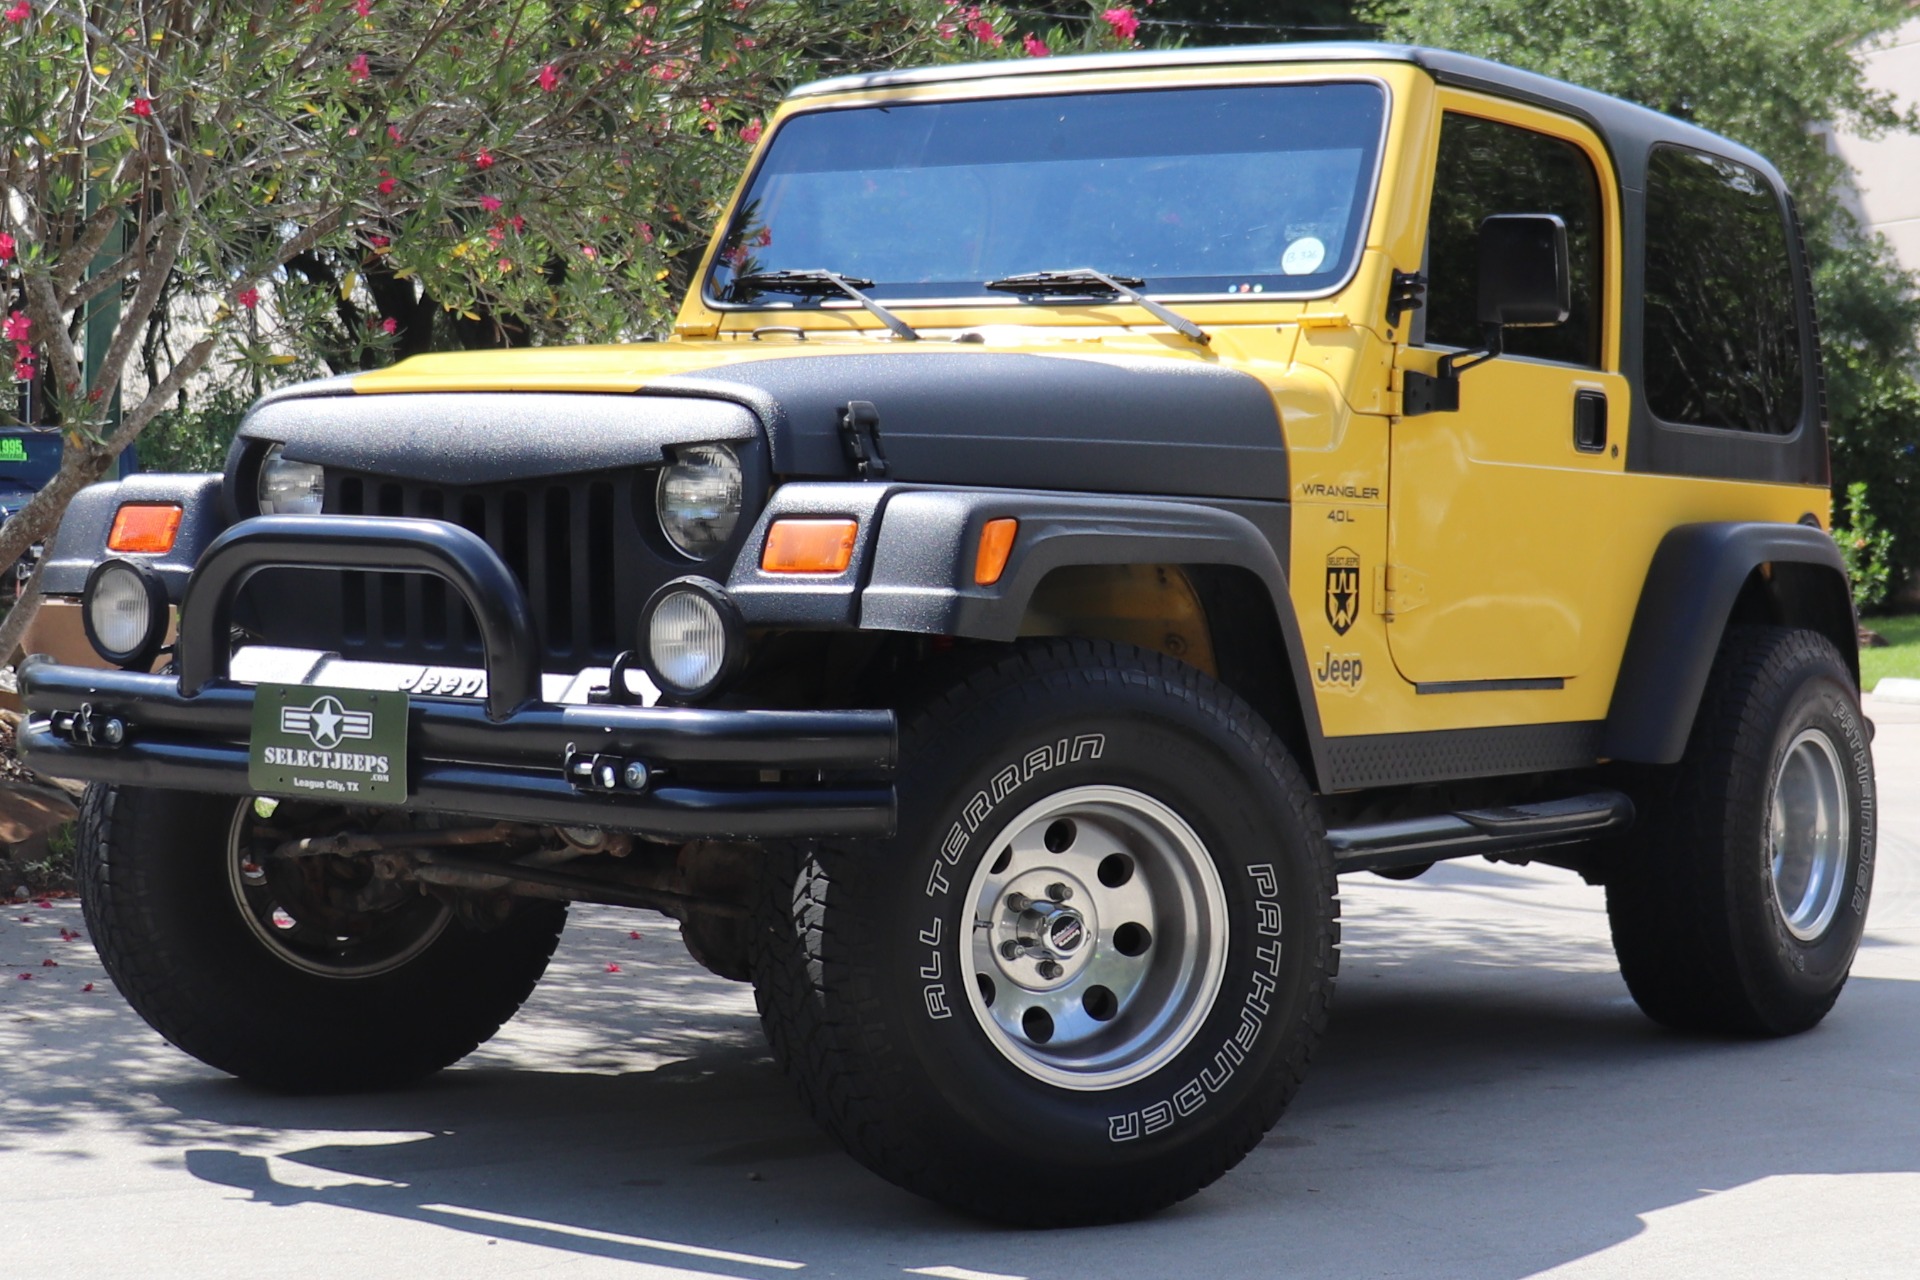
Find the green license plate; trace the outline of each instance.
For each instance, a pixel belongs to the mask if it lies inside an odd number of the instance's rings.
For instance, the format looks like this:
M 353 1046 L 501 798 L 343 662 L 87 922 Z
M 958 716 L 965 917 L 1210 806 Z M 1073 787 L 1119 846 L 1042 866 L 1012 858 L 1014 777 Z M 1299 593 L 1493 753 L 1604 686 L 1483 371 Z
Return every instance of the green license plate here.
M 256 689 L 249 756 L 249 783 L 255 791 L 274 795 L 321 798 L 350 803 L 401 804 L 407 799 L 406 761 L 409 698 L 405 693 L 265 684 Z

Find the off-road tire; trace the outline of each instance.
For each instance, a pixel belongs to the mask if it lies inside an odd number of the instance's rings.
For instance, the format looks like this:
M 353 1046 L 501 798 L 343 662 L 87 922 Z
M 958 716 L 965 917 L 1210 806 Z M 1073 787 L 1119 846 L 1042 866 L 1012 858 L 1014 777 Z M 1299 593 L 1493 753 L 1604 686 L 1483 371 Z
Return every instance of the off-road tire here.
M 959 678 L 903 715 L 898 836 L 888 841 L 806 844 L 772 876 L 754 925 L 756 1001 L 777 1060 L 819 1122 L 861 1162 L 896 1184 L 972 1214 L 1028 1225 L 1090 1224 L 1135 1218 L 1189 1196 L 1235 1166 L 1275 1123 L 1294 1094 L 1325 1024 L 1337 967 L 1338 922 L 1333 869 L 1314 799 L 1294 760 L 1249 706 L 1199 671 L 1160 655 L 1103 642 L 1030 641 Z M 1007 864 L 994 851 L 1013 816 L 1090 787 L 1130 789 L 1167 805 L 1202 839 L 1225 894 L 1224 976 L 1199 1028 L 1147 1076 L 1109 1088 L 1063 1088 L 1024 1070 L 990 1040 L 986 1016 L 969 1004 L 970 880 Z M 1098 735 L 1102 750 L 1075 748 Z
M 501 926 L 482 932 L 453 919 L 430 945 L 395 970 L 364 978 L 332 978 L 300 970 L 269 951 L 244 922 L 223 862 L 237 797 L 93 785 L 82 802 L 75 860 L 86 922 L 109 976 L 134 1009 L 168 1041 L 210 1066 L 260 1086 L 291 1092 L 340 1092 L 402 1085 L 452 1064 L 489 1038 L 518 1010 L 545 969 L 566 921 L 564 904 L 539 900 L 518 906 Z
M 1834 644 L 1815 632 L 1777 627 L 1731 627 L 1721 644 L 1683 760 L 1655 777 L 1640 794 L 1641 820 L 1608 874 L 1607 903 L 1613 943 L 1627 987 L 1642 1010 L 1660 1024 L 1682 1031 L 1778 1036 L 1807 1030 L 1823 1018 L 1839 996 L 1864 929 L 1875 847 L 1875 792 L 1868 733 L 1850 672 Z M 1771 872 L 1770 814 L 1776 777 L 1789 747 L 1809 731 L 1824 737 L 1838 760 L 1849 828 L 1836 910 L 1817 935 L 1803 940 L 1788 929 Z

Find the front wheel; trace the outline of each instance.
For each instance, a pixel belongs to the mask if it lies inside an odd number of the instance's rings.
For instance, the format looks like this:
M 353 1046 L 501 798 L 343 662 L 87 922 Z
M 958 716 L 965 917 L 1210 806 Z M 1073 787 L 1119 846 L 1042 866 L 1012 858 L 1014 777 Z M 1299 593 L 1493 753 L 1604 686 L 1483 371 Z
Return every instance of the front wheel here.
M 1863 934 L 1875 853 L 1875 789 L 1869 740 L 1851 674 L 1832 642 L 1807 630 L 1744 626 L 1730 629 L 1719 651 L 1684 758 L 1652 787 L 1636 843 L 1609 873 L 1607 903 L 1615 950 L 1630 993 L 1650 1018 L 1680 1030 L 1786 1035 L 1813 1027 L 1834 1006 Z
M 1135 1217 L 1194 1193 L 1236 1163 L 1271 1128 L 1295 1090 L 1325 1021 L 1337 962 L 1337 904 L 1314 802 L 1296 765 L 1248 706 L 1197 671 L 1156 655 L 1083 641 L 1028 645 L 962 680 L 906 721 L 900 782 L 901 832 L 893 841 L 806 849 L 774 884 L 756 932 L 755 989 L 772 1046 L 820 1121 L 871 1169 L 915 1192 L 998 1220 L 1074 1225 Z
M 108 974 L 134 1009 L 166 1039 L 208 1065 L 266 1087 L 296 1091 L 340 1091 L 400 1084 L 450 1065 L 488 1038 L 517 1010 L 543 972 L 565 923 L 565 905 L 542 901 L 516 905 L 496 928 L 476 929 L 441 901 L 405 885 L 383 885 L 369 874 L 365 860 L 327 857 L 287 859 L 268 856 L 289 838 L 405 818 L 395 813 L 355 813 L 332 806 L 94 785 L 82 803 L 76 858 L 86 920 Z

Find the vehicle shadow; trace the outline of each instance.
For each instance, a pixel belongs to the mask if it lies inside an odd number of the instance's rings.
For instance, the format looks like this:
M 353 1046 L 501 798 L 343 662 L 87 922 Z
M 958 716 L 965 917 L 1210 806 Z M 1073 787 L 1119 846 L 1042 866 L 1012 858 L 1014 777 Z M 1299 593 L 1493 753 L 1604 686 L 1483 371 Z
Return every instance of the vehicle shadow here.
M 371 1096 L 287 1099 L 214 1077 L 164 1048 L 123 1008 L 54 1064 L 15 1060 L 17 1084 L 0 1106 L 14 1149 L 59 1137 L 64 1114 L 109 1118 L 199 1183 L 238 1193 L 263 1213 L 314 1204 L 676 1274 L 767 1275 L 793 1270 L 898 1278 L 906 1268 L 953 1267 L 996 1277 L 1173 1276 L 1257 1276 L 1528 1276 L 1634 1238 L 1646 1215 L 1779 1175 L 1920 1173 L 1913 1104 L 1920 1053 L 1920 983 L 1857 977 L 1823 1027 L 1790 1041 L 1748 1042 L 1679 1037 L 1657 1029 L 1634 1010 L 1590 928 L 1569 938 L 1549 902 L 1530 904 L 1528 921 L 1443 917 L 1398 887 L 1350 897 L 1348 955 L 1335 1022 L 1302 1094 L 1276 1131 L 1223 1181 L 1165 1214 L 1123 1227 L 1046 1233 L 1009 1231 L 959 1217 L 889 1187 L 842 1154 L 805 1118 L 761 1046 L 747 995 L 650 942 L 644 962 L 623 942 L 626 917 L 586 913 L 524 1020 L 465 1065 L 411 1090 Z M 1447 894 L 1510 894 L 1511 881 L 1452 876 Z

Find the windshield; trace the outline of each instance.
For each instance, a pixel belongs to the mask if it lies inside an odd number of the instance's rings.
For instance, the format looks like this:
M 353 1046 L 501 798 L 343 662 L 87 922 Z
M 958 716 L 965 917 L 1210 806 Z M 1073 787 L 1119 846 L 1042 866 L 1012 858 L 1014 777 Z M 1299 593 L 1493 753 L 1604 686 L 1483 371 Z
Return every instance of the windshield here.
M 0 490 L 37 490 L 48 482 L 58 470 L 62 451 L 61 434 L 57 431 L 41 432 L 11 432 L 0 435 Z
M 1022 273 L 1083 267 L 1144 280 L 1144 291 L 1165 294 L 1317 293 L 1344 282 L 1363 237 L 1385 113 L 1385 90 L 1368 82 L 1142 90 L 821 110 L 792 117 L 779 129 L 749 186 L 709 278 L 709 300 L 720 303 L 802 299 L 735 283 L 742 274 L 822 268 L 874 282 L 870 293 L 890 300 L 1004 298 L 983 288 L 987 281 Z

